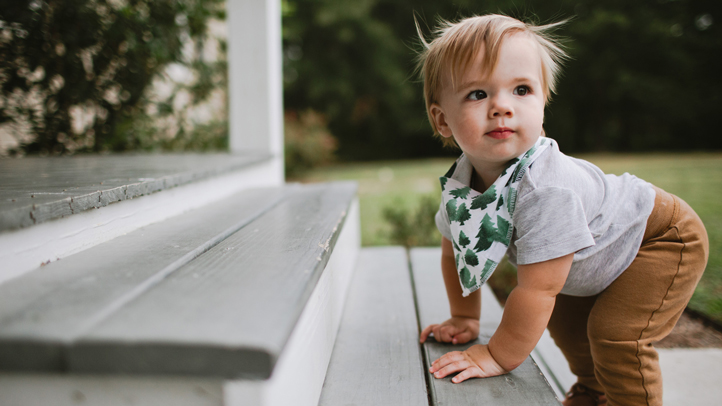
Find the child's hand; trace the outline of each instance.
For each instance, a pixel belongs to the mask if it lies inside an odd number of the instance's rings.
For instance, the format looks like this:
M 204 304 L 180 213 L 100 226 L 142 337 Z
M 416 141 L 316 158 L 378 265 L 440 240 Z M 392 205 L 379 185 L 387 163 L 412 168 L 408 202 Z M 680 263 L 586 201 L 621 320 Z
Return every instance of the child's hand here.
M 439 342 L 450 342 L 453 344 L 462 344 L 478 337 L 479 331 L 479 320 L 472 318 L 454 316 L 440 324 L 432 324 L 425 328 L 421 333 L 420 338 L 420 342 L 425 342 L 429 334 L 433 333 L 435 339 Z
M 429 370 L 433 374 L 435 378 L 443 378 L 453 373 L 460 372 L 452 380 L 453 383 L 459 383 L 470 378 L 485 378 L 505 374 L 509 372 L 500 366 L 492 356 L 487 345 L 474 345 L 464 351 L 460 352 L 459 351 L 449 352 L 433 362 Z

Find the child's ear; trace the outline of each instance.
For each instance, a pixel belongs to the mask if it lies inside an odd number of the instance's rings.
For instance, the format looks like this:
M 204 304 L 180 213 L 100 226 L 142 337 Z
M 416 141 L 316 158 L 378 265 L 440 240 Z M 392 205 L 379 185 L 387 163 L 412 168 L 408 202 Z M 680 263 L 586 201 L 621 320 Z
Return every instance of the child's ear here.
M 448 138 L 453 136 L 452 131 L 447 122 L 444 111 L 438 103 L 432 103 L 429 109 L 430 115 L 434 122 L 436 128 L 442 137 Z

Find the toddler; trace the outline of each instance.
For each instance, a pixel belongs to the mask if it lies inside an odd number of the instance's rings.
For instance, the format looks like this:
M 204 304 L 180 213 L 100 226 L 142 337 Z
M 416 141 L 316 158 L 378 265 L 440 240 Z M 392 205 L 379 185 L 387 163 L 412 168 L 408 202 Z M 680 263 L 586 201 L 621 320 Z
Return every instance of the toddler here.
M 439 342 L 465 343 L 479 336 L 480 288 L 506 253 L 518 270 L 518 285 L 509 295 L 500 325 L 487 344 L 473 346 L 462 352 L 450 352 L 433 362 L 430 371 L 438 379 L 454 374 L 453 382 L 505 374 L 523 363 L 547 327 L 578 378 L 563 405 L 662 405 L 662 379 L 653 343 L 669 334 L 687 304 L 706 265 L 709 247 L 706 232 L 698 216 L 684 201 L 632 175 L 606 175 L 593 164 L 561 154 L 555 140 L 545 137 L 543 126 L 545 104 L 549 102 L 565 53 L 548 33 L 557 25 L 533 26 L 502 15 L 487 15 L 444 24 L 420 56 L 427 112 L 434 131 L 446 144 L 457 145 L 463 153 L 442 179 L 442 202 L 435 221 L 443 237 L 441 266 L 451 310 L 451 319 L 424 328 L 419 339 L 424 342 L 431 333 Z

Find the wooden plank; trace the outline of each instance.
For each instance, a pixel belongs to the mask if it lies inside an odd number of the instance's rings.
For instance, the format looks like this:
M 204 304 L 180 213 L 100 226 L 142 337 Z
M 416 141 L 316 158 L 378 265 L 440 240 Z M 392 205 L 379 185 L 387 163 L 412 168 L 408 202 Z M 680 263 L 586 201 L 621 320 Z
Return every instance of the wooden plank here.
M 299 320 L 275 367 L 271 378 L 266 380 L 225 380 L 221 378 L 189 377 L 68 374 L 0 374 L 0 405 L 75 405 L 79 404 L 98 405 L 162 405 L 287 406 L 317 406 L 326 370 L 340 320 L 346 291 L 350 281 L 360 243 L 358 202 L 354 200 L 324 271 L 307 303 Z
M 355 405 L 427 405 L 428 401 L 420 349 L 418 342 L 418 328 L 406 254 L 404 249 L 399 247 L 364 248 L 360 255 L 352 285 L 348 295 L 343 317 L 324 385 L 319 405 L 338 405 L 351 403 Z
M 254 188 L 277 187 L 283 185 L 274 181 L 282 171 L 277 169 L 277 157 L 234 171 L 169 189 L 163 192 L 124 201 L 104 207 L 100 210 L 88 210 L 65 217 L 19 229 L 0 232 L 0 283 L 36 269 L 42 264 L 58 260 L 132 232 L 147 225 L 160 222 L 183 213 L 227 198 L 242 191 Z
M 442 322 L 450 317 L 450 311 L 440 267 L 440 248 L 415 248 L 410 251 L 410 257 L 418 302 L 419 321 L 422 329 L 429 324 Z M 498 326 L 501 319 L 502 309 L 488 286 L 484 284 L 482 294 L 482 310 L 480 322 L 480 335 L 491 336 Z
M 81 376 L 46 374 L 0 374 L 0 406 L 80 406 L 157 406 L 162 405 L 185 406 L 231 406 L 224 402 L 223 389 L 223 382 L 219 380 L 200 379 L 177 377 L 156 377 L 152 380 L 147 377 L 108 376 Z M 249 406 L 254 403 L 244 403 Z
M 235 380 L 224 385 L 226 406 L 244 406 L 248 405 L 269 406 L 317 406 L 342 315 L 346 295 L 355 267 L 360 245 L 360 225 L 358 201 L 354 199 L 330 258 L 289 339 L 274 368 L 272 376 L 266 380 Z
M 163 155 L 132 155 L 28 158 L 0 160 L 0 232 L 28 226 L 117 202 L 234 171 L 268 159 L 268 155 L 190 154 L 167 154 Z
M 552 389 L 531 357 L 528 357 L 521 366 L 506 375 L 482 379 L 472 379 L 459 384 L 451 383 L 451 377 L 436 379 L 428 373 L 432 389 L 432 398 L 437 405 L 464 404 L 484 404 L 503 405 L 521 405 L 558 406 L 559 403 Z M 423 345 L 428 359 L 432 361 L 450 351 L 462 351 L 475 344 L 488 342 L 489 337 L 480 336 L 478 340 L 462 345 L 450 345 L 433 342 Z
M 432 339 L 423 345 L 425 353 L 426 373 L 430 385 L 429 390 L 434 404 L 442 405 L 453 404 L 483 404 L 487 402 L 497 405 L 559 405 L 554 392 L 531 357 L 527 358 L 522 365 L 506 375 L 490 378 L 469 380 L 459 384 L 452 384 L 451 377 L 437 379 L 427 372 L 431 362 L 449 351 L 462 351 L 474 344 L 488 342 L 501 318 L 501 310 L 488 286 L 484 285 L 482 293 L 482 314 L 480 322 L 480 338 L 463 345 L 454 345 L 438 343 Z M 440 268 L 441 252 L 438 248 L 412 249 L 410 255 L 412 272 L 417 299 L 420 323 L 422 328 L 429 324 L 441 322 L 449 317 L 449 309 Z
M 356 190 L 354 183 L 337 183 L 305 186 L 256 220 L 193 261 L 167 276 L 164 280 L 99 322 L 68 348 L 68 366 L 71 371 L 81 373 L 163 374 L 262 379 L 268 378 L 328 260 Z
M 216 244 L 272 207 L 287 195 L 293 193 L 294 188 L 275 188 L 244 191 L 222 201 L 137 230 L 133 232 L 51 264 L 0 285 L 0 369 L 30 371 L 62 371 L 67 369 L 64 349 L 92 325 L 122 304 L 134 298 L 139 287 L 151 285 Z

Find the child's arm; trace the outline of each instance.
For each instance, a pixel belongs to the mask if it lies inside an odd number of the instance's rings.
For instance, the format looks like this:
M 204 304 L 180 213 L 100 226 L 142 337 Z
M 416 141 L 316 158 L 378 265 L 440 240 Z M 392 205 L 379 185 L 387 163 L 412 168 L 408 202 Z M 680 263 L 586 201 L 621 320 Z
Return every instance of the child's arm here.
M 518 285 L 511 293 L 506 303 L 500 325 L 490 340 L 489 345 L 475 345 L 462 352 L 449 352 L 435 361 L 430 369 L 436 378 L 442 378 L 450 374 L 461 372 L 451 381 L 458 383 L 473 377 L 488 377 L 503 374 L 519 366 L 529 355 L 537 343 L 546 327 L 554 307 L 556 295 L 561 291 L 569 272 L 573 258 L 573 254 L 539 263 L 518 266 Z
M 458 275 L 456 268 L 452 243 L 442 236 L 442 250 L 441 267 L 450 307 L 452 318 L 440 324 L 433 324 L 427 327 L 421 332 L 420 341 L 424 342 L 430 333 L 434 334 L 435 339 L 440 342 L 465 343 L 478 337 L 479 331 L 479 321 L 481 309 L 481 298 L 480 289 L 463 298 Z

